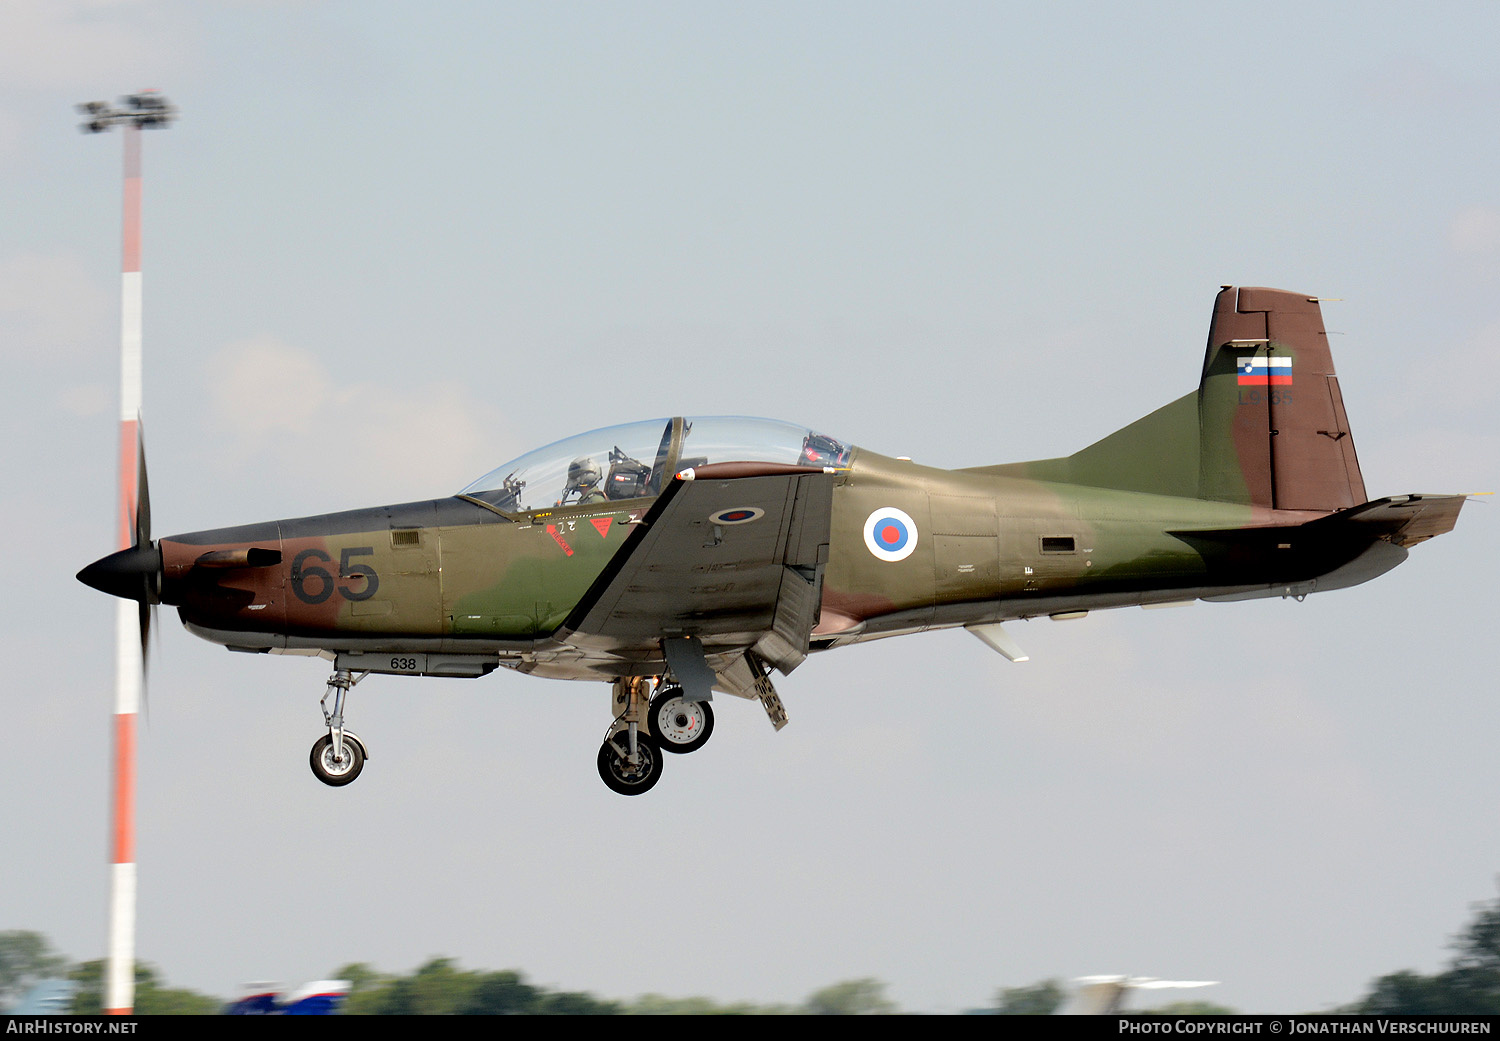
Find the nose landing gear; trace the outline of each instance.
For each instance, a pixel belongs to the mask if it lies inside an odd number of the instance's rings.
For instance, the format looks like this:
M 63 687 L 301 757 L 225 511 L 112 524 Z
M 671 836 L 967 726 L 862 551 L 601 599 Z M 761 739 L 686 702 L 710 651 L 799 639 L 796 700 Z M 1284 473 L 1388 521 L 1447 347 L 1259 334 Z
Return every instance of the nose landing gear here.
M 325 784 L 332 786 L 348 785 L 358 777 L 369 754 L 359 736 L 343 728 L 343 714 L 346 697 L 350 689 L 370 673 L 366 672 L 355 675 L 346 669 L 337 669 L 327 682 L 327 688 L 320 704 L 329 733 L 316 741 L 310 753 L 310 766 L 315 776 Z M 334 697 L 334 706 L 331 713 L 325 702 L 331 693 Z

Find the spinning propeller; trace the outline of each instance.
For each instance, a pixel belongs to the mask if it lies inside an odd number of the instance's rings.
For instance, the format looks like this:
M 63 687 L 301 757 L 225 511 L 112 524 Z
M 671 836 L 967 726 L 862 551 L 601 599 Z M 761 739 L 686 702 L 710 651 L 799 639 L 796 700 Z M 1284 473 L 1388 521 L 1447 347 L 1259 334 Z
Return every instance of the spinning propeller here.
M 143 666 L 146 658 L 146 647 L 159 598 L 162 564 L 161 551 L 150 539 L 150 506 L 143 434 L 138 420 L 133 424 L 136 442 L 134 474 L 122 467 L 121 479 L 122 503 L 122 540 L 131 539 L 126 547 L 87 566 L 76 575 L 80 581 L 100 591 L 138 603 L 138 622 Z

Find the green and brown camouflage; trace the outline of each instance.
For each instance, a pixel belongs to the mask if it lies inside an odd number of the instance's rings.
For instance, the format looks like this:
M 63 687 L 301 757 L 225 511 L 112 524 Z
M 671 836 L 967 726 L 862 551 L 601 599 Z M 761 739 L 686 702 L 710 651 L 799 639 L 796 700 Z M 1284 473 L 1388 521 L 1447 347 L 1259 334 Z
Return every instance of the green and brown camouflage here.
M 1452 529 L 1464 497 L 1409 495 L 1368 502 L 1317 299 L 1280 290 L 1224 287 L 1217 297 L 1198 389 L 1068 457 L 949 471 L 849 446 L 808 429 L 765 421 L 675 418 L 602 431 L 558 444 L 554 472 L 573 453 L 567 485 L 535 480 L 526 492 L 527 456 L 453 497 L 172 536 L 106 557 L 79 575 L 104 591 L 174 605 L 190 631 L 235 650 L 325 655 L 344 670 L 476 677 L 501 666 L 545 676 L 614 681 L 671 674 L 672 641 L 691 641 L 717 689 L 752 698 L 768 694 L 770 669 L 789 673 L 811 652 L 924 629 L 966 626 L 1004 652 L 1006 620 L 1128 606 L 1305 594 L 1362 583 L 1401 563 L 1411 545 Z

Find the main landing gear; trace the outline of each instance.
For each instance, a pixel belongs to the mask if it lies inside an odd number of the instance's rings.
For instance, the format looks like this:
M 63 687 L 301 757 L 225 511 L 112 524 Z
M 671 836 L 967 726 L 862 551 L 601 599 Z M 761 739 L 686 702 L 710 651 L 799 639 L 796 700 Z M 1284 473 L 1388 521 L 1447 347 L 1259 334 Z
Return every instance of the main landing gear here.
M 638 795 L 649 791 L 659 781 L 665 753 L 683 754 L 702 748 L 713 730 L 713 712 L 708 702 L 688 700 L 680 686 L 667 680 L 657 681 L 654 696 L 648 697 L 648 681 L 640 678 L 623 678 L 615 681 L 612 696 L 615 718 L 608 736 L 599 751 L 597 762 L 600 777 L 610 789 L 622 795 Z
M 661 682 L 651 700 L 648 712 L 648 724 L 652 734 L 659 740 L 663 751 L 684 754 L 700 749 L 707 741 L 713 732 L 714 718 L 710 703 L 705 701 L 691 701 L 684 698 L 682 688 L 670 682 Z
M 616 679 L 612 689 L 612 704 L 615 718 L 597 757 L 599 776 L 611 790 L 623 795 L 638 795 L 650 790 L 660 778 L 663 757 L 659 745 L 652 738 L 646 722 L 649 704 L 646 680 L 635 677 Z
M 337 669 L 327 682 L 327 688 L 320 703 L 329 732 L 315 742 L 310 755 L 310 764 L 315 777 L 329 786 L 346 786 L 358 777 L 369 754 L 359 736 L 343 728 L 344 703 L 349 690 L 370 673 L 354 675 L 348 669 Z M 334 706 L 331 713 L 325 702 L 331 693 L 334 697 Z
M 660 778 L 662 755 L 660 746 L 642 731 L 615 731 L 601 746 L 597 761 L 600 777 L 611 790 L 623 795 L 638 795 L 650 790 Z

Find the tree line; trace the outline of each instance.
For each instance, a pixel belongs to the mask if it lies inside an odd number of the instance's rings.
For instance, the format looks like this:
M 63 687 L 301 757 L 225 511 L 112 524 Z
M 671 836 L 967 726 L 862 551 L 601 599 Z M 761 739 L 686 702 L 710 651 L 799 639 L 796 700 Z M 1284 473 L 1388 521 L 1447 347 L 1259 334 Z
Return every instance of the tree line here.
M 1500 1015 L 1500 899 L 1476 906 L 1473 921 L 1449 944 L 1453 954 L 1446 969 L 1431 975 L 1405 970 L 1378 977 L 1361 1000 L 1338 1011 L 1358 1014 L 1381 1015 Z
M 439 956 L 406 975 L 385 974 L 362 962 L 335 969 L 332 977 L 349 981 L 352 989 L 342 1012 L 357 1015 L 476 1015 L 817 1014 L 821 1015 L 900 1014 L 903 1010 L 887 997 L 885 983 L 872 978 L 846 980 L 821 988 L 797 1004 L 721 1003 L 705 997 L 671 997 L 651 993 L 627 1000 L 610 1000 L 582 991 L 553 990 L 530 982 L 517 970 L 477 971 L 460 968 L 454 959 Z M 1336 1010 L 1343 1013 L 1381 1015 L 1500 1015 L 1500 902 L 1500 898 L 1474 908 L 1474 918 L 1450 944 L 1453 954 L 1446 969 L 1429 976 L 1405 969 L 1375 979 L 1363 997 Z M 75 1014 L 96 1015 L 102 1011 L 103 960 L 73 963 L 53 950 L 43 934 L 22 930 L 0 931 L 0 1010 L 11 1007 L 37 980 L 64 977 L 78 984 L 71 1009 Z M 157 969 L 146 963 L 137 963 L 135 1010 L 138 1014 L 215 1014 L 225 1006 L 225 999 L 168 986 Z M 1054 979 L 1019 987 L 998 989 L 988 1006 L 969 1010 L 981 1014 L 1049 1014 L 1058 1011 L 1068 996 L 1064 983 Z M 1205 1002 L 1181 1002 L 1148 1011 L 1176 1014 L 1233 1014 L 1233 1009 Z
M 498 1015 L 823 1014 L 897 1014 L 901 1010 L 885 996 L 885 983 L 869 978 L 839 982 L 816 991 L 798 1004 L 720 1003 L 705 997 L 670 997 L 652 993 L 629 1000 L 609 1000 L 581 991 L 554 990 L 527 981 L 519 970 L 477 971 L 461 969 L 453 959 L 440 957 L 430 960 L 408 975 L 387 975 L 362 962 L 341 966 L 331 977 L 349 981 L 352 989 L 342 1011 L 353 1015 Z M 0 1011 L 13 1006 L 37 981 L 64 977 L 78 984 L 70 1011 L 78 1015 L 99 1015 L 103 1007 L 104 960 L 73 963 L 53 950 L 41 933 L 16 930 L 0 932 Z M 134 1013 L 141 1015 L 209 1015 L 223 1011 L 226 999 L 167 985 L 158 970 L 147 962 L 137 962 Z

